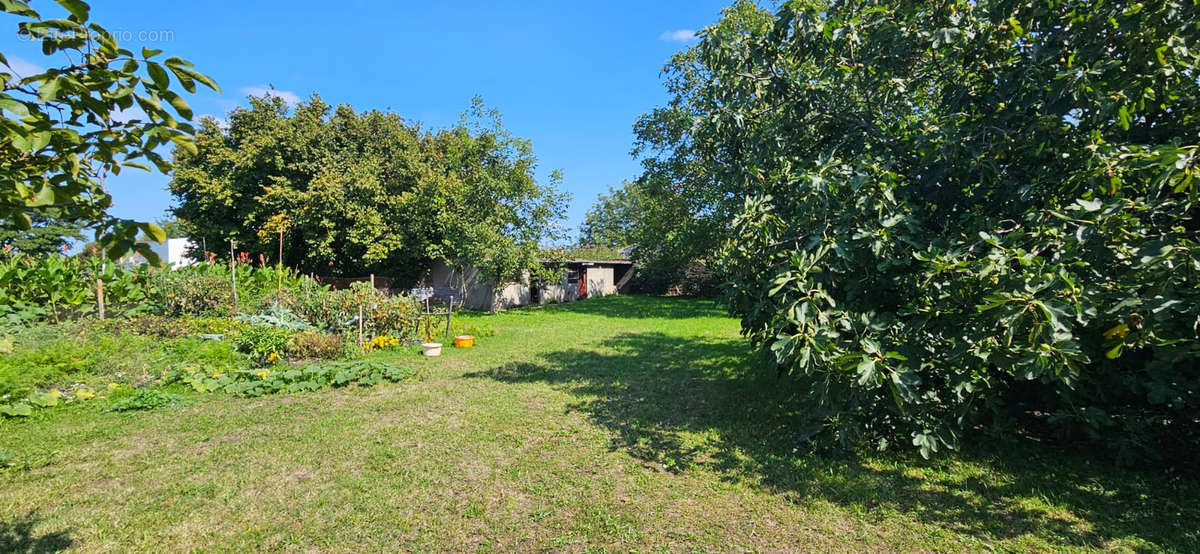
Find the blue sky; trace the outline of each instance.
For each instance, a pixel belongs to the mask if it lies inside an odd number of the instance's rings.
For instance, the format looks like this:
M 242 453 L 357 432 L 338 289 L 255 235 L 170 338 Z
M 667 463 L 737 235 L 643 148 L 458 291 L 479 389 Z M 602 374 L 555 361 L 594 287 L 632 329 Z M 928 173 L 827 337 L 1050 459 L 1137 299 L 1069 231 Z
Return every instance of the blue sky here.
M 565 222 L 574 229 L 598 194 L 638 173 L 639 164 L 629 156 L 634 118 L 667 101 L 659 71 L 672 54 L 690 43 L 691 32 L 715 21 L 728 1 L 607 2 L 585 4 L 573 2 L 497 2 L 424 2 L 184 1 L 93 0 L 92 19 L 116 33 L 125 47 L 149 46 L 189 60 L 223 87 L 221 96 L 202 89 L 187 99 L 197 114 L 221 115 L 244 101 L 246 94 L 273 86 L 282 96 L 306 98 L 316 91 L 330 104 L 348 103 L 358 109 L 388 109 L 436 128 L 453 124 L 475 94 L 502 113 L 505 126 L 515 134 L 530 139 L 539 161 L 538 175 L 544 181 L 553 168 L 564 171 L 563 187 L 573 198 Z M 109 180 L 116 216 L 144 219 L 162 218 L 173 200 L 164 188 L 168 177 L 131 171 Z M 15 17 L 0 14 L 4 27 L 0 47 L 14 65 L 25 63 L 45 67 L 57 62 L 15 37 Z M 32 2 L 45 17 L 60 11 L 49 1 Z

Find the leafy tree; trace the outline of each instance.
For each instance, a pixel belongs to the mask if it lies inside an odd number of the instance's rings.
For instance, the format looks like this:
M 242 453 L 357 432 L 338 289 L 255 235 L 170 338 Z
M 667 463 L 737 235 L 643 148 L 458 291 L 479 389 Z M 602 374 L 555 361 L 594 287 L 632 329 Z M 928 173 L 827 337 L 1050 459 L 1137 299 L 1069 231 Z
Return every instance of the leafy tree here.
M 46 211 L 30 215 L 30 225 L 26 228 L 19 227 L 11 220 L 0 220 L 0 247 L 14 250 L 26 255 L 37 256 L 60 252 L 72 243 L 83 239 L 82 231 L 85 225 L 77 219 L 64 214 Z
M 507 135 L 495 114 L 476 102 L 468 119 L 453 128 L 430 133 L 392 113 L 373 111 L 358 113 L 348 106 L 331 107 L 315 96 L 291 110 L 281 99 L 270 96 L 250 99 L 250 107 L 232 111 L 227 126 L 210 119 L 202 121 L 196 138 L 197 152 L 176 150 L 176 171 L 169 187 L 180 203 L 174 211 L 187 235 L 222 255 L 231 238 L 240 250 L 274 259 L 282 230 L 284 263 L 303 272 L 358 276 L 376 272 L 406 283 L 418 280 L 432 259 L 442 258 L 459 265 L 472 265 L 499 283 L 517 279 L 526 272 L 540 270 L 536 254 L 539 241 L 552 233 L 564 198 L 551 187 L 537 184 L 532 174 L 535 161 L 528 143 Z
M 192 150 L 191 109 L 171 85 L 195 93 L 197 82 L 214 90 L 220 90 L 211 79 L 195 71 L 190 63 L 174 56 L 155 62 L 161 51 L 143 48 L 139 55 L 120 47 L 109 31 L 89 21 L 90 7 L 81 0 L 57 0 L 68 13 L 66 19 L 44 19 L 23 0 L 3 0 L 0 9 L 19 18 L 18 33 L 41 44 L 43 53 L 68 63 L 33 75 L 16 75 L 6 68 L 0 72 L 0 184 L 0 218 L 20 229 L 31 229 L 36 218 L 52 216 L 55 210 L 69 210 L 92 226 L 109 256 L 115 258 L 133 249 L 152 259 L 156 258 L 147 246 L 134 243 L 139 230 L 159 239 L 163 233 L 155 224 L 114 218 L 106 213 L 113 200 L 103 186 L 105 178 L 129 167 L 150 171 L 144 160 L 165 173 L 171 166 L 156 150 L 169 144 Z M 8 58 L 0 53 L 0 62 L 9 67 Z
M 608 194 L 602 194 L 587 212 L 580 229 L 578 244 L 585 246 L 624 247 L 634 244 L 634 235 L 641 211 L 638 205 L 638 190 L 635 184 L 627 181 L 619 188 L 610 188 Z
M 752 341 L 771 353 L 781 369 L 808 384 L 814 427 L 797 431 L 820 442 L 912 444 L 924 455 L 959 447 L 962 437 L 978 427 L 998 433 L 1035 424 L 1062 437 L 1096 441 L 1130 457 L 1187 454 L 1200 442 L 1200 318 L 1200 255 L 1195 156 L 1200 103 L 1197 4 L 1190 0 L 1131 3 L 950 1 L 937 3 L 801 0 L 783 4 L 775 15 L 746 2 L 737 4 L 667 67 L 671 103 L 640 120 L 637 129 L 646 160 L 649 197 L 666 199 L 646 209 L 683 236 L 716 237 L 729 303 Z
M 156 224 L 163 230 L 163 234 L 167 239 L 178 238 L 186 238 L 187 236 L 180 222 L 175 218 L 165 218 L 157 221 Z

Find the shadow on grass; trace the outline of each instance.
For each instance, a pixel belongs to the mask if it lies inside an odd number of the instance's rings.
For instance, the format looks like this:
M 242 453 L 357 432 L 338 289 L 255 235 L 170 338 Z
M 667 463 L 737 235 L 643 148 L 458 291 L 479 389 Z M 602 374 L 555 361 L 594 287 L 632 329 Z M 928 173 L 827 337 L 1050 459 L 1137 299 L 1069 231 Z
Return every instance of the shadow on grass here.
M 903 513 L 927 523 L 989 541 L 1038 536 L 1057 546 L 1097 547 L 1119 538 L 1153 549 L 1196 551 L 1200 546 L 1200 512 L 1191 499 L 1200 494 L 1198 484 L 1120 470 L 1104 462 L 1081 459 L 1037 444 L 975 445 L 969 453 L 927 462 L 904 452 L 866 457 L 833 458 L 801 454 L 796 439 L 799 430 L 811 424 L 791 379 L 775 377 L 774 370 L 752 367 L 744 341 L 686 339 L 651 333 L 620 335 L 601 344 L 602 351 L 564 350 L 547 354 L 535 363 L 514 363 L 467 376 L 510 382 L 547 382 L 579 397 L 572 407 L 613 432 L 612 448 L 625 451 L 657 470 L 683 472 L 697 467 L 715 472 L 728 481 L 742 482 L 786 495 L 794 502 L 828 502 L 849 508 L 869 519 L 881 519 L 886 511 Z
M 47 553 L 63 551 L 75 544 L 70 537 L 69 531 L 63 531 L 35 534 L 33 529 L 39 520 L 33 511 L 7 522 L 0 522 L 0 552 L 11 553 Z

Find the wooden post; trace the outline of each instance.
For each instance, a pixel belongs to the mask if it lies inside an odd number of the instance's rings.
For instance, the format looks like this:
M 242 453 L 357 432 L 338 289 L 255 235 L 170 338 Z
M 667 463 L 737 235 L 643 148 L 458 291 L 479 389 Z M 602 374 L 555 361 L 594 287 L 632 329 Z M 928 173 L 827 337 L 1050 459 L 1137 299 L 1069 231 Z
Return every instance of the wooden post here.
M 372 272 L 370 275 L 370 285 L 373 290 L 375 289 L 375 276 Z
M 233 302 L 234 313 L 237 313 L 238 303 L 237 281 L 236 272 L 236 261 L 234 240 L 230 238 L 230 254 L 231 252 L 230 267 L 232 280 Z
M 283 229 L 281 228 L 279 232 L 278 252 L 277 285 L 277 303 L 281 302 L 282 275 L 283 263 L 282 265 L 283 235 Z
M 361 349 L 364 345 L 363 338 L 363 305 L 360 299 L 358 306 L 358 343 Z
M 97 291 L 98 313 L 100 321 L 105 319 L 105 304 L 103 283 L 101 279 L 97 278 L 96 281 Z

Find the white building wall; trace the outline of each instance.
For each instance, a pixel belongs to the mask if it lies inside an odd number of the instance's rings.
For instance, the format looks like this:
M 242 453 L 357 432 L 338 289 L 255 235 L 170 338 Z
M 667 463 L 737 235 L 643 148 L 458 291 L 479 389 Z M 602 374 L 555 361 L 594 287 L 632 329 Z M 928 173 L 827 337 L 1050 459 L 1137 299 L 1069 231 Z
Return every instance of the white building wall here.
M 614 272 L 612 267 L 588 267 L 586 273 L 588 297 L 594 297 L 612 295 L 617 293 L 614 278 Z
M 198 261 L 187 256 L 187 251 L 193 247 L 193 243 L 188 238 L 172 238 L 160 243 L 148 243 L 150 247 L 160 258 L 162 262 L 170 265 L 176 267 L 191 265 Z

